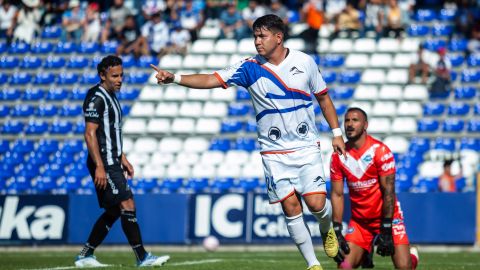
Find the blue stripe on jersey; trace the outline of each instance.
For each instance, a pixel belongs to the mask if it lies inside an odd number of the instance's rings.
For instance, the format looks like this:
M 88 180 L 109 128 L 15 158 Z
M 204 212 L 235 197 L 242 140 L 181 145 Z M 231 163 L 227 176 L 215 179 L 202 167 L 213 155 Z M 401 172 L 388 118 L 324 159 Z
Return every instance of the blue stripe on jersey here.
M 291 112 L 299 109 L 311 107 L 313 103 L 311 101 L 310 103 L 298 105 L 298 106 L 282 109 L 270 109 L 264 110 L 257 115 L 256 118 L 257 122 L 266 115 L 268 114 L 281 113 Z

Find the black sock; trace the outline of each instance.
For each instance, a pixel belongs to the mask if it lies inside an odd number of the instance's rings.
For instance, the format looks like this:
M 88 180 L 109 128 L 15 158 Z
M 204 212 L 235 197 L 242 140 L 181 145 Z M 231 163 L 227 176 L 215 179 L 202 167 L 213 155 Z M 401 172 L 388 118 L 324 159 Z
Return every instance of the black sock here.
M 113 225 L 120 215 L 119 208 L 115 209 L 111 209 L 107 210 L 99 217 L 94 225 L 87 241 L 80 253 L 81 256 L 89 256 L 93 254 L 94 250 L 97 246 L 101 244 L 107 235 L 112 225 Z
M 121 220 L 122 228 L 128 240 L 128 241 L 132 248 L 138 261 L 143 261 L 146 256 L 146 252 L 143 245 L 140 230 L 138 225 L 135 211 L 121 210 Z

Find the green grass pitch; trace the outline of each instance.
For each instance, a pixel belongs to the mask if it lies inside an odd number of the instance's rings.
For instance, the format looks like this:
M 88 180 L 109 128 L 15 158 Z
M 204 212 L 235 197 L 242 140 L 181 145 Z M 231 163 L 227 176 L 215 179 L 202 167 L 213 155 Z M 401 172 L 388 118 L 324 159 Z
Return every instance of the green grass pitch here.
M 170 261 L 159 269 L 223 270 L 227 269 L 238 270 L 253 270 L 306 269 L 304 262 L 297 250 L 285 251 L 269 251 L 267 246 L 264 251 L 222 251 L 213 253 L 198 251 L 172 252 Z M 44 251 L 40 247 L 38 251 L 0 251 L 0 269 L 4 270 L 11 269 L 53 269 L 57 270 L 66 269 L 74 269 L 73 260 L 76 254 L 74 251 Z M 433 269 L 437 270 L 448 269 L 480 269 L 480 253 L 468 252 L 436 253 L 425 253 L 420 251 L 420 266 L 416 269 Z M 129 251 L 102 251 L 100 247 L 96 253 L 98 260 L 112 266 L 100 269 L 137 269 L 134 264 L 133 253 Z M 374 261 L 377 269 L 393 269 L 390 259 L 375 256 Z M 334 262 L 326 257 L 321 251 L 316 251 L 324 269 L 336 269 Z M 157 255 L 163 253 L 156 251 Z

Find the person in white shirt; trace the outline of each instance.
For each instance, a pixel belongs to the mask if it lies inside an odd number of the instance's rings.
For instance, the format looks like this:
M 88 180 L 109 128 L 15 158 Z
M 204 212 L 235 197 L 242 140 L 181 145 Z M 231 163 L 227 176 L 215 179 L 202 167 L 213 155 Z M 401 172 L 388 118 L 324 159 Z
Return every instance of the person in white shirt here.
M 5 38 L 7 39 L 7 43 L 10 44 L 13 37 L 13 31 L 15 27 L 15 23 L 14 19 L 17 12 L 17 8 L 11 4 L 10 0 L 5 0 L 0 7 L 0 38 Z
M 327 87 L 313 59 L 305 53 L 284 47 L 285 27 L 281 18 L 272 14 L 259 17 L 253 24 L 254 42 L 258 54 L 212 74 L 203 74 L 181 75 L 171 73 L 152 65 L 156 72 L 156 79 L 159 84 L 176 83 L 180 85 L 196 89 L 207 89 L 237 85 L 247 88 L 250 93 L 256 116 L 259 140 L 270 202 L 275 203 L 280 202 L 284 213 L 288 231 L 307 263 L 309 269 L 322 269 L 314 251 L 310 233 L 303 220 L 301 198 L 318 221 L 327 256 L 338 260 L 340 255 L 337 239 L 332 227 L 330 202 L 326 197 L 326 186 L 313 108 L 313 98 L 317 100 L 327 121 L 332 129 L 333 135 L 332 143 L 334 150 L 340 154 L 345 155 L 345 146 L 334 106 L 329 96 Z

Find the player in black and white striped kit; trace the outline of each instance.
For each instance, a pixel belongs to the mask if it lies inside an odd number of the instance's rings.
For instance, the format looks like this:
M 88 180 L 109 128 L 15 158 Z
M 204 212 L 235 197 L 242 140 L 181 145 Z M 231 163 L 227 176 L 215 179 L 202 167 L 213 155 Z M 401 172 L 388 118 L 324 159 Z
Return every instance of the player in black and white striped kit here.
M 99 84 L 89 89 L 83 105 L 84 116 L 86 124 L 85 137 L 89 153 L 87 161 L 87 166 L 91 176 L 94 181 L 99 205 L 106 210 L 98 219 L 93 227 L 89 237 L 81 252 L 77 257 L 75 263 L 76 267 L 91 267 L 106 266 L 97 261 L 93 253 L 95 249 L 106 237 L 110 228 L 119 217 L 121 220 L 122 228 L 135 254 L 138 266 L 161 266 L 168 260 L 170 256 L 162 256 L 158 257 L 146 252 L 143 245 L 140 230 L 137 222 L 135 206 L 132 192 L 125 177 L 133 178 L 134 170 L 122 150 L 122 135 L 121 131 L 122 113 L 120 104 L 115 93 L 121 90 L 123 74 L 122 60 L 116 56 L 106 56 L 96 67 L 101 80 Z

